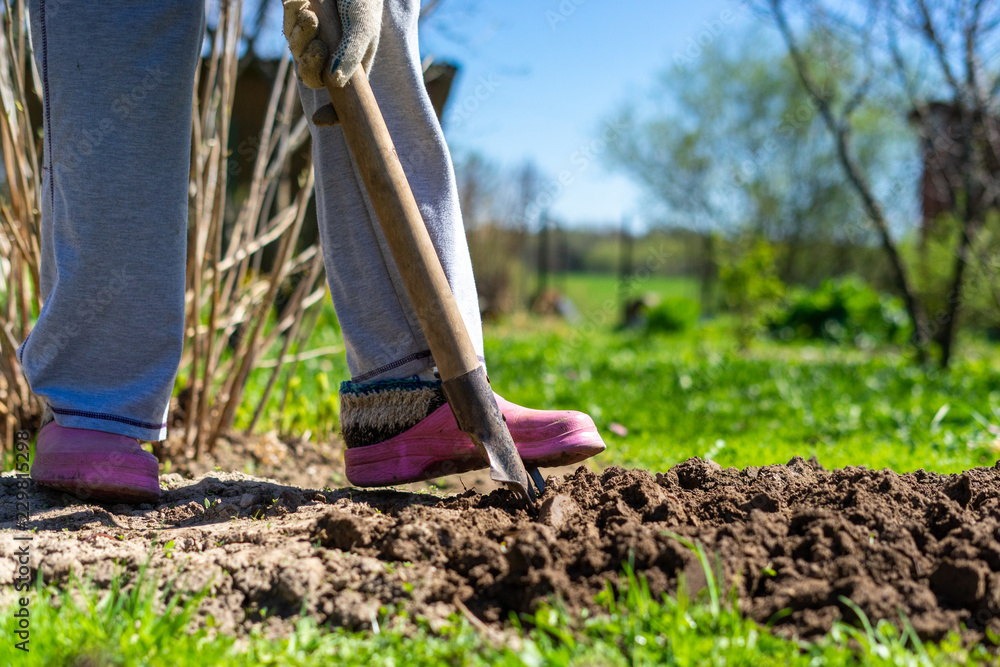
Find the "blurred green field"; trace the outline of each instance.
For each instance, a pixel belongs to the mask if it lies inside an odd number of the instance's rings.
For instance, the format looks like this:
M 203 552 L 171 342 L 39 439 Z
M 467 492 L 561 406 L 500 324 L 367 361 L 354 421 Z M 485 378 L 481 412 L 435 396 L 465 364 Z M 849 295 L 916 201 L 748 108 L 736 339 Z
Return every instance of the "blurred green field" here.
M 654 294 L 661 299 L 674 296 L 680 296 L 697 299 L 699 295 L 699 283 L 692 278 L 681 276 L 663 276 L 638 273 L 625 285 L 614 276 L 589 273 L 569 273 L 555 279 L 555 285 L 576 307 L 584 321 L 603 323 L 613 323 L 619 315 L 620 300 L 623 289 L 627 295 L 635 298 L 650 294 Z

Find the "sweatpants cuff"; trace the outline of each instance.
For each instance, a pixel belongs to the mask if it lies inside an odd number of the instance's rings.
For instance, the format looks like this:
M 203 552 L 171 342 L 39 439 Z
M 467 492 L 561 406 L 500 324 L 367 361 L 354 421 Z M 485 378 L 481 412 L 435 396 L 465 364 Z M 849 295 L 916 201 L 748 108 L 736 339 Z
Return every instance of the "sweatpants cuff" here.
M 421 351 L 402 358 L 398 360 L 352 377 L 352 382 L 357 383 L 392 380 L 415 377 L 426 371 L 435 367 L 430 351 Z M 485 358 L 477 354 L 477 359 L 485 366 Z
M 401 379 L 367 382 L 342 382 L 340 389 L 341 408 L 340 412 L 341 430 L 346 446 L 350 448 L 372 445 L 396 436 L 419 423 L 446 402 L 440 381 L 425 381 L 417 379 Z
M 167 426 L 165 422 L 157 424 L 113 414 L 51 407 L 56 422 L 62 427 L 94 430 L 131 437 L 141 440 L 154 442 L 164 440 L 167 433 Z

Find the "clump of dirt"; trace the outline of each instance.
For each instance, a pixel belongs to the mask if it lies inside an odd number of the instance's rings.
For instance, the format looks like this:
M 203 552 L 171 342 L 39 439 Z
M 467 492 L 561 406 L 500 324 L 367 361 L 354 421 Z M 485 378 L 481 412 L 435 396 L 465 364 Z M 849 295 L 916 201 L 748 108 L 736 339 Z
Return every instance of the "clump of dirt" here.
M 786 465 L 723 469 L 711 462 L 693 458 L 659 474 L 613 467 L 598 474 L 582 467 L 564 477 L 552 476 L 536 511 L 528 513 L 505 488 L 483 495 L 473 490 L 450 496 L 385 490 L 307 490 L 237 473 L 209 473 L 191 481 L 165 474 L 163 499 L 154 505 L 104 507 L 71 503 L 69 496 L 31 488 L 31 568 L 49 581 L 66 581 L 71 573 L 86 574 L 98 584 L 109 581 L 121 568 L 133 573 L 146 563 L 183 590 L 211 590 L 201 612 L 212 615 L 221 631 L 241 631 L 261 622 L 277 633 L 303 609 L 321 622 L 358 628 L 369 627 L 381 608 L 400 609 L 435 620 L 461 610 L 494 625 L 557 595 L 570 610 L 599 610 L 593 599 L 610 582 L 616 586 L 625 562 L 646 578 L 653 595 L 675 592 L 682 575 L 692 590 L 704 586 L 705 576 L 697 556 L 678 539 L 701 542 L 715 563 L 727 588 L 735 588 L 742 612 L 760 622 L 772 621 L 778 633 L 810 637 L 828 631 L 835 620 L 857 621 L 843 597 L 852 600 L 870 619 L 897 621 L 902 610 L 922 638 L 934 640 L 964 627 L 968 641 L 982 641 L 986 628 L 1000 634 L 1000 468 L 978 468 L 956 475 L 849 468 L 827 472 L 816 462 L 795 458 Z M 0 486 L 0 584 L 11 584 L 15 575 L 15 480 L 4 474 Z

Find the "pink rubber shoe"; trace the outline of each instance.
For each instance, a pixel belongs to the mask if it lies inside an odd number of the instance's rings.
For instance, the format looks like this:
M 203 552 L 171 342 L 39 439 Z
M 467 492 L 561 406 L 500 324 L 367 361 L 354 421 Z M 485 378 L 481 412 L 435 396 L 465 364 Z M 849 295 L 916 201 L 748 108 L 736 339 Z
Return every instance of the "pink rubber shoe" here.
M 410 429 L 394 437 L 373 445 L 350 448 L 345 451 L 346 475 L 351 484 L 361 487 L 383 486 L 409 483 L 486 468 L 489 464 L 479 456 L 469 436 L 460 430 L 449 406 L 445 404 Z M 563 466 L 577 463 L 604 451 L 606 447 L 591 417 L 583 413 L 572 411 L 545 411 L 525 408 L 495 396 L 518 450 L 527 465 L 541 467 Z
M 135 438 L 93 430 L 62 427 L 53 421 L 45 425 L 38 435 L 31 476 L 38 484 L 73 494 L 85 500 L 133 503 L 153 501 L 159 497 L 158 464 L 156 457 L 142 449 Z

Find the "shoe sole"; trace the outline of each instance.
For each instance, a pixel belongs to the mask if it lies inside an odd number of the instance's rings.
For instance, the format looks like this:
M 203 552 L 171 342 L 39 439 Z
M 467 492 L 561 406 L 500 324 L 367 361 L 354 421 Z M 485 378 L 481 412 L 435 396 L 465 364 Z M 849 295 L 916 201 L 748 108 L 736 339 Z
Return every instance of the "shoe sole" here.
M 147 473 L 136 474 L 120 468 L 101 468 L 94 471 L 114 480 L 102 483 L 71 476 L 78 471 L 67 468 L 62 470 L 47 470 L 45 475 L 33 475 L 32 479 L 39 485 L 76 496 L 88 501 L 124 503 L 150 502 L 159 499 L 160 493 L 157 481 L 150 481 Z
M 144 457 L 118 454 L 115 464 L 102 463 L 94 460 L 96 456 L 92 453 L 63 453 L 56 462 L 46 457 L 36 457 L 30 474 L 37 484 L 75 495 L 85 500 L 127 502 L 143 502 L 155 500 L 160 496 L 157 466 Z

